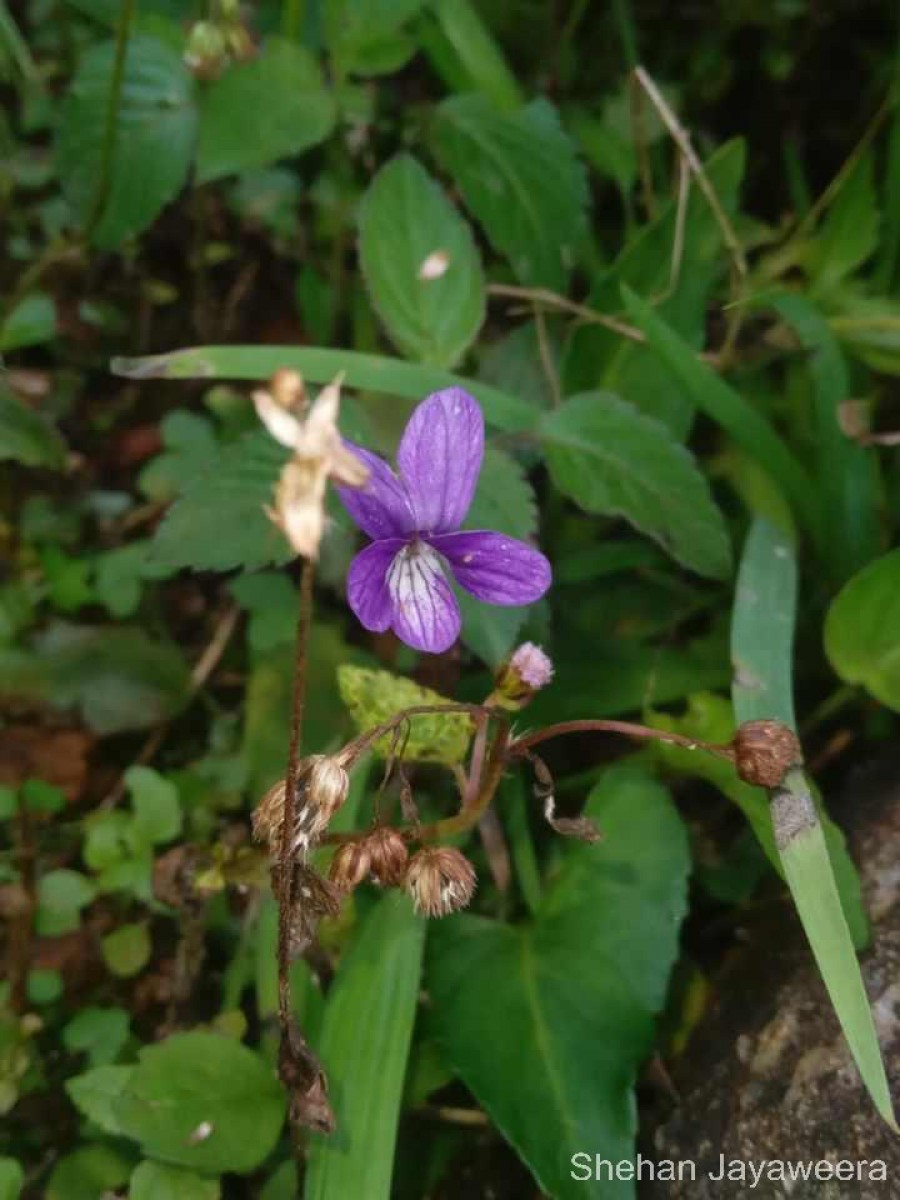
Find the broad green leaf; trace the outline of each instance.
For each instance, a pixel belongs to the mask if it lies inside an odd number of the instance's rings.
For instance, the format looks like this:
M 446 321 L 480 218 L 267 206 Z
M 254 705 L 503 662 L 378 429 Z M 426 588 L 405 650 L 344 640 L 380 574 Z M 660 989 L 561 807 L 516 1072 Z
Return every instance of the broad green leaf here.
M 465 914 L 435 924 L 430 935 L 426 981 L 433 1001 L 432 1026 L 450 1063 L 534 1173 L 541 1189 L 560 1200 L 634 1196 L 633 1187 L 577 1182 L 571 1174 L 571 1156 L 585 1147 L 601 1146 L 605 1159 L 632 1159 L 637 1125 L 633 1087 L 638 1067 L 653 1046 L 654 1016 L 664 1002 L 670 966 L 677 953 L 679 925 L 685 911 L 689 857 L 684 829 L 664 789 L 647 774 L 630 766 L 609 770 L 589 798 L 586 810 L 602 827 L 606 838 L 601 845 L 568 847 L 559 870 L 538 901 L 533 920 L 519 927 Z
M 327 1004 L 318 1051 L 329 1072 L 338 1125 L 337 1132 L 326 1139 L 312 1135 L 303 1200 L 349 1200 L 350 1196 L 373 1200 L 389 1200 L 398 1120 L 419 990 L 425 922 L 414 915 L 410 901 L 404 894 L 386 894 L 369 914 L 341 964 Z
M 457 90 L 481 92 L 498 110 L 513 113 L 522 106 L 522 94 L 516 78 L 505 59 L 501 50 L 472 0 L 433 0 L 429 7 L 444 41 L 439 50 L 425 30 L 420 31 L 425 50 L 431 54 L 439 69 L 442 62 L 447 61 L 448 68 L 458 75 L 461 85 Z
M 6 318 L 0 330 L 0 352 L 7 352 L 27 346 L 37 345 L 52 340 L 56 332 L 56 308 L 52 298 L 44 292 L 35 292 L 22 299 Z
M 561 290 L 574 263 L 577 248 L 584 231 L 588 196 L 584 169 L 567 134 L 561 129 L 556 110 L 544 99 L 513 115 L 498 112 L 481 96 L 452 97 L 438 106 L 434 146 L 446 171 L 458 185 L 469 209 L 482 225 L 495 249 L 507 259 L 521 283 Z
M 551 474 L 558 488 L 589 512 L 621 516 L 656 540 L 678 561 L 704 575 L 720 578 L 728 574 L 731 565 L 730 548 L 724 521 L 712 498 L 708 485 L 687 450 L 673 438 L 665 426 L 609 393 L 595 392 L 573 396 L 541 419 L 540 432 Z
M 196 570 L 230 570 L 238 566 L 248 570 L 289 561 L 293 554 L 284 536 L 266 515 L 265 507 L 271 504 L 279 473 L 289 453 L 262 430 L 248 433 L 224 449 L 187 487 L 171 508 L 156 533 L 151 552 L 151 561 L 173 570 L 186 567 Z M 229 532 L 227 538 L 221 535 L 226 527 Z
M 836 339 L 821 314 L 800 293 L 786 293 L 765 299 L 796 331 L 807 354 L 814 392 L 817 470 L 824 523 L 829 535 L 824 547 L 832 570 L 841 583 L 876 555 L 880 547 L 878 474 L 875 450 L 860 445 L 847 436 L 840 426 L 839 408 L 852 396 L 847 366 Z
M 550 408 L 556 401 L 547 375 L 547 371 L 541 360 L 541 341 L 536 321 L 531 321 L 518 324 L 498 339 L 480 347 L 479 376 L 484 381 L 533 404 L 538 409 Z M 546 330 L 545 344 L 549 350 L 554 369 L 558 372 L 561 351 L 560 340 L 551 324 Z
M 64 461 L 64 447 L 59 435 L 39 414 L 19 400 L 0 381 L 0 461 L 11 460 L 35 467 L 61 468 Z
M 409 155 L 400 155 L 383 167 L 369 186 L 359 210 L 360 260 L 370 298 L 393 341 L 407 356 L 442 368 L 456 364 L 477 334 L 485 315 L 485 290 L 480 258 L 468 225 L 433 178 Z M 433 264 L 442 273 L 430 278 L 429 266 Z
M 338 76 L 353 74 L 365 76 L 388 74 L 398 70 L 411 58 L 416 48 L 415 42 L 404 27 L 423 8 L 424 0 L 324 0 L 324 24 L 327 43 Z
M 121 1132 L 117 1116 L 117 1106 L 122 1093 L 134 1070 L 130 1065 L 121 1066 L 103 1065 L 67 1080 L 65 1086 L 70 1099 L 80 1112 L 105 1132 L 116 1135 Z
M 216 461 L 219 451 L 219 444 L 212 422 L 207 418 L 186 410 L 178 409 L 166 415 L 159 427 L 165 449 L 141 471 L 138 482 L 141 492 L 151 500 L 169 500 L 178 495 L 200 473 Z
M 94 899 L 96 889 L 91 881 L 77 871 L 61 868 L 42 874 L 39 884 L 38 895 L 37 930 L 44 936 L 56 936 L 78 929 L 81 910 Z
M 653 309 L 647 302 L 625 287 L 622 293 L 631 319 L 642 329 L 652 347 L 666 365 L 681 381 L 698 407 L 714 420 L 768 471 L 789 498 L 798 517 L 815 538 L 820 539 L 820 516 L 816 503 L 814 484 L 805 470 L 766 418 L 757 411 L 733 388 L 696 355 L 690 347 Z
M 495 530 L 526 541 L 536 532 L 538 519 L 536 495 L 522 467 L 509 453 L 489 444 L 485 449 L 483 465 L 471 506 L 465 521 L 465 527 L 474 530 Z
M 60 1159 L 54 1167 L 47 1184 L 46 1200 L 95 1200 L 117 1190 L 127 1182 L 132 1168 L 132 1161 L 119 1151 L 100 1142 L 80 1148 Z
M 408 679 L 388 672 L 343 665 L 338 668 L 338 682 L 341 696 L 351 714 L 359 732 L 363 733 L 410 706 L 450 704 L 445 697 Z M 414 761 L 443 763 L 451 765 L 461 762 L 467 751 L 473 728 L 471 719 L 466 713 L 421 714 L 411 718 L 402 733 L 405 758 Z M 372 746 L 373 751 L 378 757 L 387 758 L 396 744 L 390 733 Z
M 221 1189 L 219 1180 L 208 1178 L 186 1169 L 152 1161 L 145 1161 L 137 1167 L 131 1177 L 128 1196 L 130 1200 L 219 1200 Z
M 267 39 L 260 53 L 249 61 L 230 66 L 219 78 L 206 85 L 200 93 L 199 144 L 197 154 L 197 177 L 199 184 L 267 165 L 279 159 L 296 155 L 327 138 L 334 125 L 336 112 L 333 97 L 325 85 L 317 63 L 303 46 L 274 37 Z
M 145 1046 L 119 1104 L 118 1113 L 123 1134 L 139 1141 L 146 1155 L 205 1173 L 252 1172 L 262 1163 L 276 1144 L 284 1118 L 285 1099 L 273 1069 L 251 1050 L 230 1038 L 210 1033 L 193 1032 L 172 1035 L 159 1044 Z
M 128 41 L 120 101 L 114 123 L 114 140 L 108 175 L 108 188 L 102 212 L 92 233 L 95 243 L 104 248 L 113 248 L 151 224 L 165 204 L 174 198 L 185 182 L 192 155 L 195 132 L 194 82 L 177 51 L 155 38 L 139 34 Z M 66 196 L 81 225 L 93 219 L 93 210 L 103 178 L 104 147 L 114 72 L 115 43 L 111 41 L 91 47 L 82 58 L 74 80 L 63 102 L 56 146 L 56 164 Z
M 63 1027 L 62 1038 L 65 1048 L 74 1053 L 86 1051 L 91 1065 L 97 1067 L 111 1064 L 118 1055 L 128 1038 L 130 1020 L 127 1011 L 122 1008 L 109 1008 L 89 1007 L 81 1010 Z
M 900 549 L 895 549 L 866 566 L 848 582 L 832 603 L 827 615 L 824 633 L 826 654 L 835 670 L 846 682 L 863 685 L 880 701 L 896 711 L 900 711 Z
M 24 1173 L 18 1161 L 11 1157 L 0 1157 L 0 1200 L 19 1200 L 21 1189 L 24 1183 Z
M 110 933 L 104 936 L 101 941 L 103 957 L 112 974 L 120 978 L 129 978 L 139 973 L 149 961 L 152 953 L 152 944 L 147 922 L 135 922 L 121 925 Z
M 452 386 L 461 386 L 471 393 L 483 407 L 487 423 L 508 432 L 521 432 L 534 427 L 537 415 L 533 407 L 494 387 L 444 371 L 383 356 L 314 347 L 226 346 L 206 346 L 136 359 L 116 358 L 111 363 L 112 373 L 135 379 L 172 378 L 176 379 L 209 378 L 266 380 L 281 366 L 298 370 L 308 382 L 326 384 L 343 370 L 347 387 L 418 400 L 431 392 Z
M 181 832 L 182 818 L 177 787 L 152 768 L 138 765 L 131 767 L 125 772 L 124 781 L 129 792 L 135 816 L 135 830 L 140 838 L 156 844 L 172 841 Z
M 151 638 L 141 629 L 125 626 L 79 626 L 58 622 L 34 639 L 31 648 L 18 650 L 0 648 L 0 695 L 38 698 L 60 708 L 77 707 L 95 732 L 106 734 L 151 726 L 176 714 L 184 700 L 190 675 L 175 647 Z
M 29 972 L 27 983 L 27 998 L 33 1004 L 39 1006 L 52 1004 L 59 1000 L 63 993 L 63 984 L 62 977 L 59 971 L 52 969 L 44 969 L 38 968 Z
M 819 816 L 802 770 L 792 769 L 781 788 L 770 793 L 775 838 L 791 893 L 824 983 L 864 1083 L 881 1115 L 892 1128 L 896 1127 L 873 1019 Z M 759 517 L 752 526 L 742 558 L 732 626 L 732 654 L 735 672 L 732 695 L 738 722 L 772 717 L 795 729 L 791 665 L 796 602 L 796 563 L 794 549 L 782 533 Z

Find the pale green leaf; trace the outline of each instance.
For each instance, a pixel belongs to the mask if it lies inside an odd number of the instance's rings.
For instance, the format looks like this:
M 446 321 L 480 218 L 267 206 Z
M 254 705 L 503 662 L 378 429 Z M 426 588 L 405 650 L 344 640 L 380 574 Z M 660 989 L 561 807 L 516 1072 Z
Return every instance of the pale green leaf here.
M 593 392 L 573 396 L 542 418 L 540 430 L 551 474 L 558 488 L 589 512 L 621 516 L 659 542 L 674 558 L 701 574 L 721 578 L 730 571 L 731 552 L 723 517 L 714 502 L 707 483 L 689 453 L 660 422 L 646 416 L 610 393 Z
M 219 1200 L 221 1189 L 219 1180 L 208 1178 L 186 1169 L 152 1161 L 145 1161 L 137 1167 L 131 1177 L 129 1189 L 129 1200 Z
M 197 178 L 202 183 L 266 165 L 284 157 L 294 156 L 326 139 L 333 127 L 336 113 L 334 101 L 323 81 L 319 67 L 306 48 L 280 38 L 268 38 L 258 56 L 229 67 L 221 77 L 205 86 L 201 94 Z
M 399 70 L 415 52 L 416 43 L 404 27 L 423 8 L 424 0 L 324 0 L 324 24 L 328 47 L 339 75 L 352 74 L 367 76 L 387 74 Z
M 419 705 L 439 705 L 449 703 L 443 696 L 408 679 L 388 672 L 343 665 L 338 668 L 338 681 L 341 696 L 350 712 L 359 731 L 364 732 L 389 719 L 402 710 Z M 451 765 L 463 761 L 473 729 L 471 718 L 465 713 L 441 714 L 425 714 L 412 717 L 402 731 L 404 757 L 410 761 L 437 762 Z M 373 753 L 387 759 L 397 743 L 391 733 L 373 744 Z
M 117 1117 L 117 1106 L 123 1090 L 131 1077 L 135 1067 L 128 1065 L 123 1066 L 103 1065 L 67 1080 L 65 1086 L 70 1099 L 80 1112 L 105 1132 L 116 1135 L 121 1132 Z
M 132 1164 L 130 1159 L 118 1150 L 101 1143 L 95 1143 L 80 1148 L 60 1159 L 54 1167 L 47 1184 L 46 1200 L 96 1200 L 123 1186 L 128 1180 Z
M 24 1173 L 21 1166 L 14 1158 L 0 1156 L 0 1200 L 19 1200 L 20 1193 L 24 1182 Z
M 414 158 L 405 154 L 390 161 L 373 180 L 360 206 L 359 219 L 361 264 L 371 300 L 395 344 L 411 358 L 443 368 L 457 363 L 478 332 L 485 315 L 485 290 L 480 258 L 469 227 L 437 183 Z M 431 263 L 442 273 L 428 278 Z
M 370 1200 L 389 1200 L 397 1129 L 408 1054 L 417 1005 L 425 927 L 424 920 L 414 915 L 411 903 L 404 894 L 386 894 L 369 915 L 342 962 L 328 1001 L 318 1050 L 330 1073 L 339 1131 L 328 1138 L 312 1137 L 303 1200 L 347 1200 L 354 1196 Z
M 102 938 L 101 947 L 104 959 L 112 974 L 120 978 L 129 978 L 139 973 L 147 964 L 152 954 L 152 945 L 148 926 L 146 922 L 122 924 L 112 932 Z
M 900 549 L 895 549 L 870 563 L 848 582 L 832 603 L 827 615 L 824 632 L 826 653 L 834 669 L 846 682 L 863 685 L 880 701 L 896 711 L 900 711 Z
M 52 298 L 44 292 L 36 292 L 27 296 L 16 305 L 6 318 L 0 330 L 0 352 L 7 352 L 23 347 L 36 345 L 52 340 L 56 332 L 56 308 Z
M 40 878 L 38 894 L 37 930 L 44 936 L 56 936 L 78 929 L 81 909 L 91 902 L 95 895 L 95 888 L 91 881 L 78 872 L 63 867 L 48 872 Z

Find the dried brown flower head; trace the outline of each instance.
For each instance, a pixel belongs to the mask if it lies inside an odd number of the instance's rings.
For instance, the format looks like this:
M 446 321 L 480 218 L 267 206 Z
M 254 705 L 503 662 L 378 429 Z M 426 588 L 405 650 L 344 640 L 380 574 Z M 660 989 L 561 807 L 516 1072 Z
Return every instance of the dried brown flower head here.
M 313 755 L 299 762 L 290 853 L 305 858 L 312 846 L 316 844 L 347 797 L 350 781 L 343 759 L 338 755 Z M 268 843 L 273 856 L 279 852 L 285 804 L 286 780 L 280 780 L 264 794 L 252 816 L 254 838 Z
M 366 879 L 371 869 L 371 856 L 364 841 L 352 841 L 340 845 L 335 853 L 330 866 L 329 877 L 332 883 L 342 892 L 350 892 Z
M 371 857 L 371 872 L 376 882 L 381 885 L 393 887 L 402 885 L 405 879 L 408 860 L 408 851 L 406 841 L 397 830 L 387 827 L 380 827 L 372 832 L 366 839 L 365 844 Z
M 732 743 L 737 774 L 744 782 L 771 789 L 780 786 L 790 768 L 802 762 L 802 751 L 796 735 L 789 727 L 775 720 L 757 720 L 743 723 L 735 733 Z
M 283 470 L 276 488 L 274 507 L 266 510 L 270 519 L 281 528 L 296 554 L 316 559 L 325 527 L 325 489 L 329 479 L 347 487 L 361 487 L 368 479 L 368 468 L 343 444 L 338 427 L 341 378 L 322 389 L 312 406 L 308 406 L 302 376 L 283 368 L 273 376 L 267 389 L 254 391 L 253 398 L 258 415 L 273 439 L 292 450 L 292 457 Z
M 476 887 L 476 877 L 474 869 L 467 859 L 456 849 L 447 847 L 421 848 L 410 861 L 406 873 L 406 888 L 412 899 L 417 913 L 431 917 L 441 917 L 468 906 Z

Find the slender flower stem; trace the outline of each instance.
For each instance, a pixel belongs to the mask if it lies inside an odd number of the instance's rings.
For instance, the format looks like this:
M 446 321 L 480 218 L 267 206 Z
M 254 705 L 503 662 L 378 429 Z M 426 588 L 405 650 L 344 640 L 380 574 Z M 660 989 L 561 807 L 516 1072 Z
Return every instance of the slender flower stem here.
M 516 739 L 510 747 L 509 757 L 513 759 L 522 755 L 530 749 L 557 736 L 581 732 L 598 732 L 615 733 L 641 740 L 655 740 L 693 750 L 698 749 L 733 762 L 734 755 L 730 746 L 711 743 L 672 732 L 664 731 L 634 723 L 614 720 L 594 719 L 567 721 L 553 725 Z
M 290 929 L 293 894 L 294 868 L 291 846 L 295 817 L 296 790 L 306 693 L 307 654 L 313 602 L 314 563 L 309 559 L 303 559 L 301 576 L 289 747 L 285 783 L 285 794 L 277 876 L 278 883 L 279 920 L 278 931 L 278 967 L 279 1013 L 283 1032 L 290 1027 L 291 1017 L 290 977 Z
M 136 0 L 123 0 L 117 24 L 115 54 L 101 155 L 95 191 L 85 224 L 84 239 L 88 243 L 101 220 L 111 184 L 113 156 L 116 142 L 116 130 L 123 83 L 126 54 L 136 9 Z

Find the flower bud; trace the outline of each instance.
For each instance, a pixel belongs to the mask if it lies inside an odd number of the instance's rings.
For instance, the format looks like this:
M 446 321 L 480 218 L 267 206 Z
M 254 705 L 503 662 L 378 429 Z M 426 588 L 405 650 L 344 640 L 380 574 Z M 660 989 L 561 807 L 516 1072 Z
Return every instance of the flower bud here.
M 771 789 L 780 786 L 790 768 L 802 762 L 802 751 L 795 733 L 783 723 L 771 720 L 757 720 L 743 723 L 734 736 L 732 743 L 737 774 L 744 782 Z
M 413 901 L 417 913 L 431 917 L 441 917 L 468 906 L 476 886 L 476 877 L 472 865 L 457 849 L 446 847 L 420 849 L 410 861 L 406 873 L 406 888 Z
M 350 892 L 366 879 L 371 870 L 371 857 L 365 842 L 354 841 L 344 843 L 337 848 L 330 866 L 329 879 L 341 892 Z
M 404 882 L 408 859 L 408 852 L 405 840 L 397 830 L 385 826 L 375 830 L 366 840 L 365 844 L 371 856 L 371 872 L 376 882 L 383 886 L 400 886 Z
M 226 35 L 218 25 L 210 21 L 203 20 L 195 23 L 189 31 L 184 54 L 184 63 L 195 77 L 205 80 L 215 79 L 221 74 L 228 62 L 228 51 Z
M 499 669 L 495 678 L 495 689 L 492 699 L 505 707 L 522 708 L 536 692 L 551 682 L 554 672 L 552 661 L 540 647 L 527 641 L 519 646 L 510 658 Z

